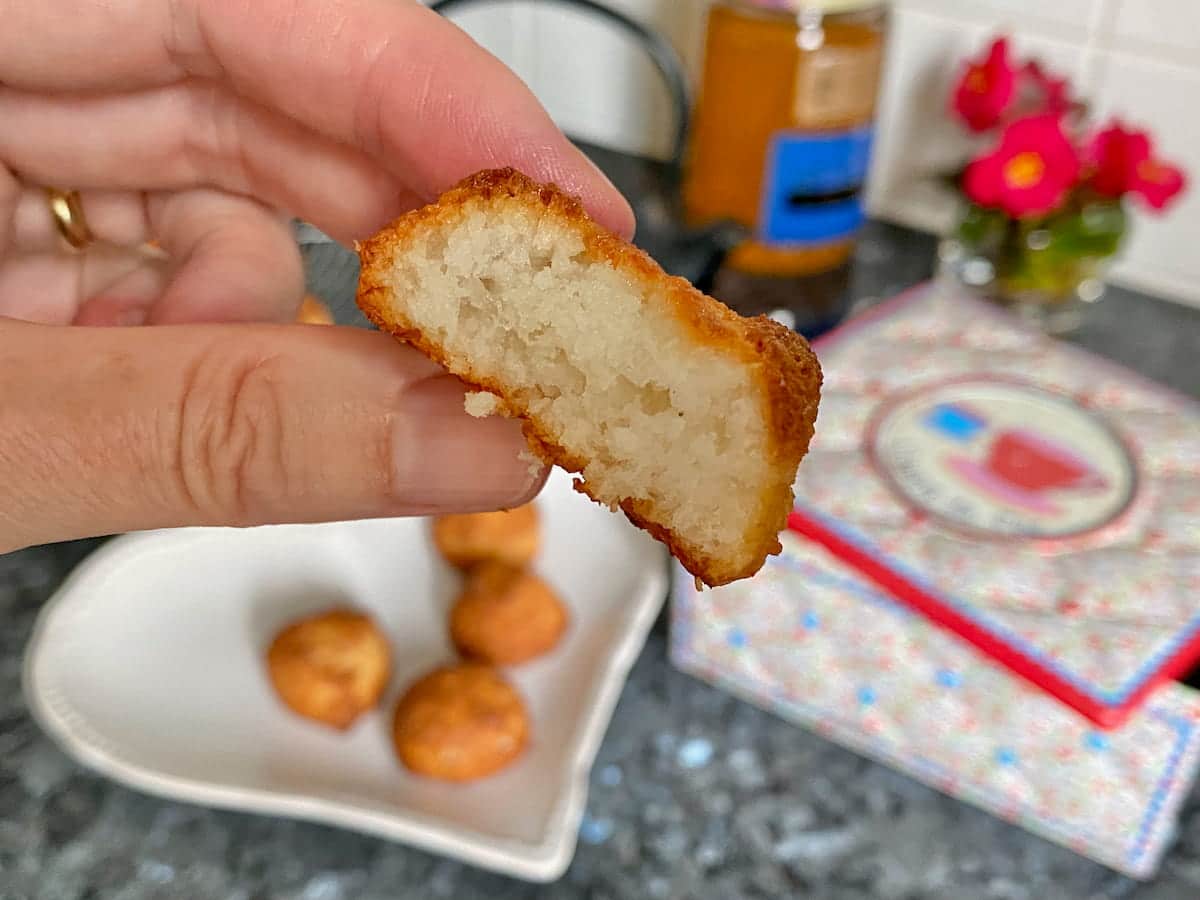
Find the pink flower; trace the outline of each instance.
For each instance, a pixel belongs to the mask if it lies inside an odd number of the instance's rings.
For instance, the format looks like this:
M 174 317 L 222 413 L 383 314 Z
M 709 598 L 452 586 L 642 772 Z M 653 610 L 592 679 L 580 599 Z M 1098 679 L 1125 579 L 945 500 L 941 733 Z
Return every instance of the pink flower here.
M 1116 198 L 1128 193 L 1138 193 L 1154 210 L 1162 210 L 1186 187 L 1186 178 L 1182 170 L 1154 157 L 1152 143 L 1147 133 L 1128 129 L 1117 119 L 1112 124 L 1095 135 L 1088 149 L 1088 162 L 1092 169 L 1091 184 L 1099 193 Z
M 952 107 L 972 131 L 984 131 L 996 125 L 1014 97 L 1016 82 L 1016 72 L 1008 57 L 1008 44 L 1006 38 L 997 38 L 990 46 L 986 56 L 981 60 L 969 62 L 953 94 Z
M 1087 150 L 1087 161 L 1092 169 L 1091 184 L 1099 193 L 1112 197 L 1119 197 L 1133 188 L 1138 167 L 1150 158 L 1151 152 L 1150 140 L 1146 133 L 1126 129 L 1118 119 L 1112 125 L 1096 133 Z
M 1186 177 L 1180 168 L 1155 159 L 1151 158 L 1140 163 L 1137 170 L 1137 179 L 1132 188 L 1138 194 L 1156 211 L 1164 210 L 1172 200 L 1186 188 Z
M 969 198 L 980 205 L 1001 208 L 1007 215 L 1018 218 L 1042 216 L 1057 209 L 1078 178 L 1080 163 L 1075 149 L 1064 133 L 1057 115 L 1043 114 L 1017 120 L 1006 128 L 996 149 L 972 162 L 964 172 L 964 190 Z
M 1037 110 L 1053 115 L 1062 116 L 1070 110 L 1072 103 L 1069 81 L 1065 78 L 1055 77 L 1037 61 L 1029 61 L 1023 69 L 1022 74 L 1028 81 L 1037 95 Z

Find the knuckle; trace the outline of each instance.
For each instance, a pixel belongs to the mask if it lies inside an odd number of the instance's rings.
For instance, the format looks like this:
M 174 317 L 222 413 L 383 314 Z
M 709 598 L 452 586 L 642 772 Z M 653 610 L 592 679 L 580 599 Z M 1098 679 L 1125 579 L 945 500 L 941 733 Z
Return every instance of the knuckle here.
M 381 35 L 373 46 L 366 48 L 364 56 L 365 61 L 355 107 L 352 112 L 352 130 L 356 144 L 371 154 L 379 154 L 386 150 L 386 134 L 388 126 L 388 102 L 392 96 L 391 87 L 396 76 L 395 65 L 396 55 L 389 35 Z M 424 93 L 426 89 L 418 85 L 412 87 L 419 93 Z
M 214 84 L 192 80 L 186 83 L 183 87 L 187 110 L 187 119 L 196 125 L 181 132 L 178 138 L 181 143 L 180 154 L 187 162 L 190 170 L 195 178 L 201 178 L 211 170 L 218 155 L 219 133 L 214 124 L 219 118 L 217 109 L 221 102 L 219 88 Z
M 270 516 L 273 499 L 289 495 L 288 441 L 284 408 L 285 395 L 280 358 L 264 354 L 228 351 L 218 345 L 202 353 L 188 369 L 182 382 L 176 446 L 176 469 L 183 494 L 201 520 L 249 525 Z
M 0 262 L 16 241 L 17 209 L 21 194 L 20 184 L 11 169 L 0 158 Z
M 215 82 L 191 81 L 186 87 L 189 107 L 189 120 L 196 124 L 182 135 L 183 153 L 197 177 L 241 190 L 245 190 L 249 182 L 249 163 L 242 131 L 243 109 L 239 98 Z

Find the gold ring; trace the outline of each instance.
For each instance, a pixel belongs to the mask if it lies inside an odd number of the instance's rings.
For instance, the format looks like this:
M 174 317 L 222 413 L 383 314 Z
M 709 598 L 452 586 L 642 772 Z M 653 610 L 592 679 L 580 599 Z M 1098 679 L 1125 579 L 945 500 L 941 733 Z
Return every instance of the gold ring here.
M 60 234 L 71 247 L 77 250 L 83 250 L 92 243 L 95 239 L 86 219 L 78 192 L 73 190 L 65 191 L 54 188 L 47 188 L 46 193 L 49 206 L 57 228 Z

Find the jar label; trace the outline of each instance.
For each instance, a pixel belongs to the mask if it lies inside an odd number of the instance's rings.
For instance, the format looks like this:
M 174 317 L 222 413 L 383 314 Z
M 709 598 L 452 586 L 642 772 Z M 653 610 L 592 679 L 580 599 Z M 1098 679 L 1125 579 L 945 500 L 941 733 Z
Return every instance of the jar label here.
M 868 170 L 873 133 L 871 125 L 838 132 L 782 131 L 774 135 L 767 148 L 759 229 L 759 239 L 768 244 L 799 245 L 823 243 L 849 238 L 861 227 L 864 217 L 862 186 Z
M 825 46 L 815 53 L 802 53 L 799 57 L 793 107 L 794 124 L 798 127 L 810 129 L 826 128 L 869 120 L 873 115 L 882 59 L 881 45 L 876 43 L 861 47 Z

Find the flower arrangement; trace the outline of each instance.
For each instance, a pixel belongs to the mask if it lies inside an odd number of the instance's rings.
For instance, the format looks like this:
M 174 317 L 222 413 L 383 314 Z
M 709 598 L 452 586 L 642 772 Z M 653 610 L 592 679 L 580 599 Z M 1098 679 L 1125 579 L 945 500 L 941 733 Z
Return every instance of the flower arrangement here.
M 1119 249 L 1128 227 L 1127 205 L 1132 197 L 1154 212 L 1162 212 L 1185 189 L 1184 172 L 1158 157 L 1149 133 L 1132 129 L 1117 118 L 1096 128 L 1089 123 L 1087 105 L 1073 96 L 1068 80 L 1056 77 L 1035 60 L 1019 64 L 1012 57 L 1007 37 L 996 38 L 980 58 L 967 61 L 953 91 L 950 108 L 970 133 L 978 136 L 983 147 L 952 180 L 967 202 L 954 236 L 973 256 L 990 262 L 990 292 L 1004 300 L 1032 296 L 1042 303 L 1054 304 L 1078 298 L 1080 285 L 1095 277 Z

